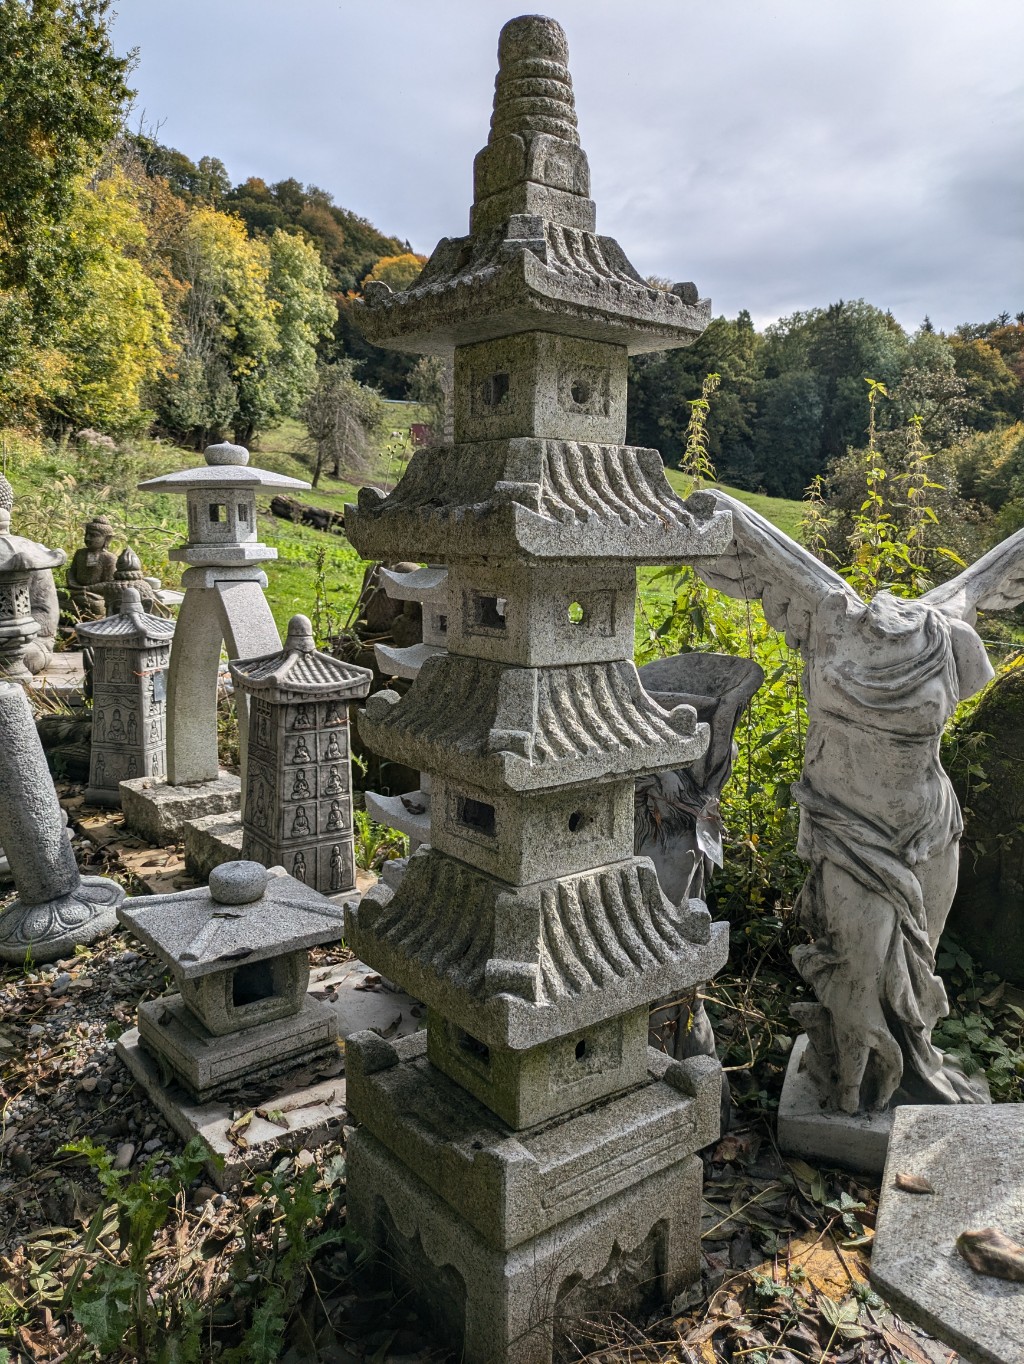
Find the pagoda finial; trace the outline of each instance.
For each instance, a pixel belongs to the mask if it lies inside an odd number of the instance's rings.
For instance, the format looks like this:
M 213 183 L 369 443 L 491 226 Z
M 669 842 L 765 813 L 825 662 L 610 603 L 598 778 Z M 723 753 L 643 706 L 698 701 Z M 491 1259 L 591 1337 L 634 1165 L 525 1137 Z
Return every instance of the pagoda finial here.
M 568 46 L 564 31 L 556 21 L 542 16 L 530 15 L 512 19 L 502 28 L 498 46 L 499 70 L 496 79 L 490 141 L 507 134 L 517 134 L 525 139 L 542 132 L 579 146 L 576 114 L 571 79 L 568 69 Z
M 491 230 L 516 215 L 526 215 L 583 231 L 594 231 L 594 206 L 590 198 L 589 164 L 580 144 L 565 34 L 558 22 L 542 16 L 528 15 L 509 20 L 500 33 L 498 50 L 499 68 L 496 79 L 494 104 L 488 143 L 477 156 L 474 169 L 474 202 L 470 227 L 474 236 Z
M 311 621 L 304 614 L 295 614 L 290 619 L 287 631 L 285 646 L 285 652 L 302 652 L 306 653 L 315 651 L 316 646 Z

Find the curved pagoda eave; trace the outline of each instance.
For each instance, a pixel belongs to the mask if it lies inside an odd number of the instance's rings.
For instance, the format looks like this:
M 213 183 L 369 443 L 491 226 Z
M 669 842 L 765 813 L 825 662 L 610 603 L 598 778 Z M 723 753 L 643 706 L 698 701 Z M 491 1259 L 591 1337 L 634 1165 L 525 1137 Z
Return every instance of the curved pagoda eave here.
M 472 239 L 443 240 L 420 277 L 427 282 L 394 294 L 382 287 L 368 293 L 359 320 L 362 331 L 372 343 L 414 353 L 450 354 L 454 348 L 525 332 L 544 331 L 623 346 L 630 355 L 690 345 L 704 332 L 711 318 L 711 301 L 684 302 L 678 295 L 626 277 L 579 271 L 568 274 L 549 269 L 531 249 L 507 242 L 508 253 L 503 262 L 455 272 L 431 268 L 439 252 L 450 256 Z M 615 246 L 609 238 L 594 239 Z

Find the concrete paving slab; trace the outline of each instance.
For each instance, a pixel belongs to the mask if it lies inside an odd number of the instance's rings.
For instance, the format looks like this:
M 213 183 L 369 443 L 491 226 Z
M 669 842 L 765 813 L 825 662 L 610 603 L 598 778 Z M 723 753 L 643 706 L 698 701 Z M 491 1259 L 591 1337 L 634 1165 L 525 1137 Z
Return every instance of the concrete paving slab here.
M 956 1350 L 972 1364 L 1024 1364 L 1024 1286 L 974 1272 L 956 1249 L 956 1237 L 965 1230 L 993 1227 L 1024 1245 L 1024 1104 L 907 1106 L 896 1109 L 883 1181 L 872 1255 L 871 1282 L 899 1311 Z M 910 1193 L 895 1187 L 898 1173 L 924 1177 L 935 1190 L 934 1194 Z

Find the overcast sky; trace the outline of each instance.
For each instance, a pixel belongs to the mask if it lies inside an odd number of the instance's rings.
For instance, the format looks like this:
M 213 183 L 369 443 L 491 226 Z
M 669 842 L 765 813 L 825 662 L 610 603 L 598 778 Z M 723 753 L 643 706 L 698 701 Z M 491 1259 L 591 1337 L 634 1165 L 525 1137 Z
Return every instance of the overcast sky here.
M 640 273 L 694 281 L 719 313 L 749 308 L 759 325 L 792 311 L 862 296 L 914 328 L 926 313 L 942 328 L 1024 309 L 1024 0 L 551 0 L 549 12 L 567 31 L 582 141 L 590 160 L 599 231 L 617 238 Z M 429 253 L 439 238 L 466 232 L 473 156 L 487 138 L 499 26 L 519 11 L 513 0 L 119 0 L 113 38 L 120 51 L 138 47 L 136 119 L 161 125 L 158 138 L 191 156 L 218 155 L 235 183 L 251 175 L 317 184 L 382 229 Z

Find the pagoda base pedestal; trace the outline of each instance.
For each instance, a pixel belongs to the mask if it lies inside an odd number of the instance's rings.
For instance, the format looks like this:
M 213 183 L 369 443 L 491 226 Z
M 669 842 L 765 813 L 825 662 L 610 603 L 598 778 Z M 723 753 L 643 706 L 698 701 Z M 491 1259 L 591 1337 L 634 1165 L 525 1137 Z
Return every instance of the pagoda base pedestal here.
M 183 836 L 185 822 L 216 814 L 239 811 L 241 796 L 240 778 L 222 770 L 214 780 L 176 787 L 161 779 L 145 777 L 125 781 L 120 784 L 121 804 L 127 829 L 151 844 L 164 846 L 178 842 Z
M 636 1316 L 669 1303 L 698 1277 L 702 1169 L 695 1152 L 718 1137 L 720 1066 L 706 1056 L 679 1063 L 651 1050 L 645 1083 L 562 1119 L 517 1132 L 428 1063 L 423 1032 L 390 1043 L 371 1033 L 353 1035 L 347 1046 L 348 1105 L 362 1126 L 351 1136 L 347 1150 L 349 1217 L 372 1264 L 413 1294 L 466 1364 L 543 1364 L 561 1357 L 579 1358 L 570 1341 L 587 1339 L 585 1322 L 612 1313 Z

